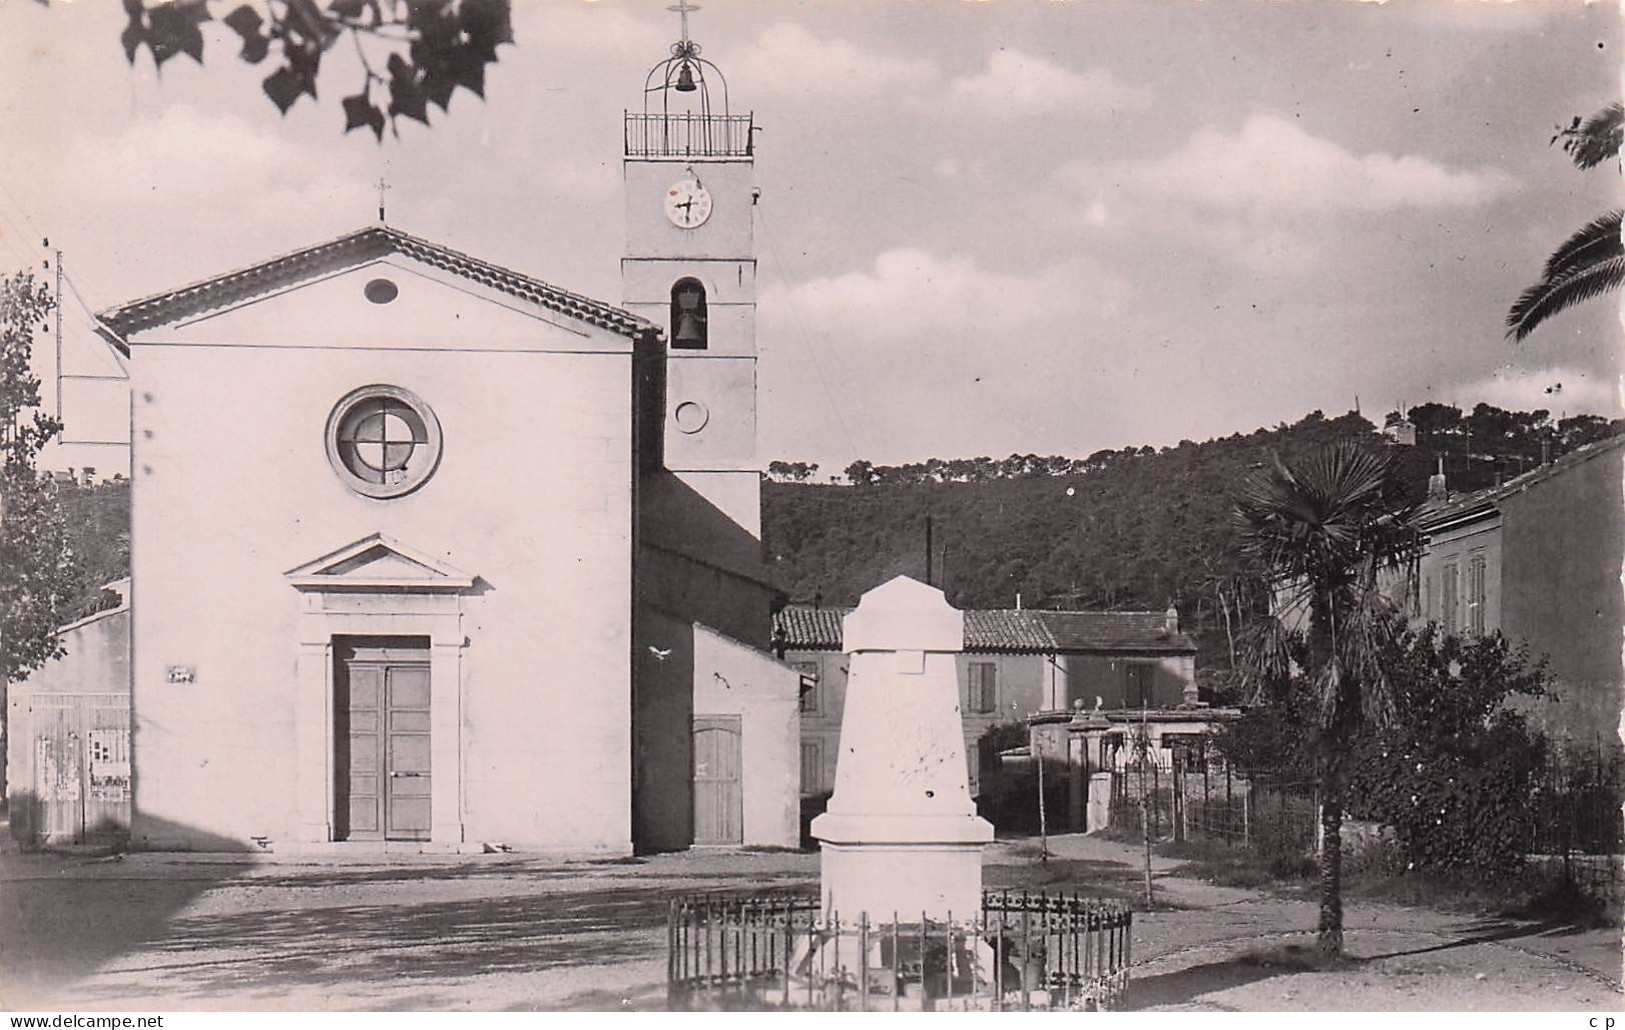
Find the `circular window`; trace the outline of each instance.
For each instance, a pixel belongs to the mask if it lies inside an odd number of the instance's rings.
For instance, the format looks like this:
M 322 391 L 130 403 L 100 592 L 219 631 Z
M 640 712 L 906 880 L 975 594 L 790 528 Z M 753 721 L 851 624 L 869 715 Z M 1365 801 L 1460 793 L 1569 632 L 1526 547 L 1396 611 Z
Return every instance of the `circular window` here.
M 692 401 L 685 401 L 676 406 L 674 413 L 674 419 L 679 430 L 686 434 L 695 434 L 705 427 L 709 419 L 709 412 L 702 404 Z
M 403 495 L 417 488 L 433 474 L 442 450 L 440 426 L 431 409 L 416 395 L 397 387 L 376 385 L 354 390 L 338 403 L 329 418 L 325 437 L 329 461 L 350 488 L 369 497 L 385 498 Z

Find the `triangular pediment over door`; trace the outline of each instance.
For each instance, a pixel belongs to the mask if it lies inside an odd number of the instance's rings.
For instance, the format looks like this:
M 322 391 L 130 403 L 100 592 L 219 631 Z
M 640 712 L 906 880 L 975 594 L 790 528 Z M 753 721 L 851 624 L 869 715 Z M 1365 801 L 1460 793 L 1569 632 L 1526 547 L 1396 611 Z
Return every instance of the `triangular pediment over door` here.
M 287 571 L 284 576 L 299 590 L 359 590 L 393 592 L 462 592 L 472 588 L 475 576 L 448 563 L 381 533 L 375 533 Z

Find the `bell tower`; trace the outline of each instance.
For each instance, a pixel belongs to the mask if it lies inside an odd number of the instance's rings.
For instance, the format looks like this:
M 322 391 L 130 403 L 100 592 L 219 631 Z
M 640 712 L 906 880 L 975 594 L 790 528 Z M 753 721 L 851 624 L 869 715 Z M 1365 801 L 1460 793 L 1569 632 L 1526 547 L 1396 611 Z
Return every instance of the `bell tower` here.
M 648 391 L 653 403 L 665 405 L 658 444 L 664 467 L 753 536 L 760 537 L 759 468 L 756 447 L 756 374 L 753 143 L 752 115 L 731 113 L 725 78 L 689 36 L 688 17 L 700 8 L 681 0 L 669 9 L 681 15 L 681 37 L 647 75 L 641 112 L 626 111 L 624 172 L 626 247 L 622 263 L 623 307 L 665 328 L 664 354 L 657 373 L 664 388 Z

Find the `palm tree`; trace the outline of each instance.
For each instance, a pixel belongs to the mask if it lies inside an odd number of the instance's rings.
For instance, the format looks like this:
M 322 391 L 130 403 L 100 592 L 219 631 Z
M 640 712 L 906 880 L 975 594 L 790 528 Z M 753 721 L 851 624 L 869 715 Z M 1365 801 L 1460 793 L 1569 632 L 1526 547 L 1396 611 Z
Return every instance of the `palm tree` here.
M 1506 321 L 1508 337 L 1520 342 L 1546 319 L 1576 304 L 1619 288 L 1625 281 L 1625 247 L 1621 240 L 1622 211 L 1616 209 L 1594 220 L 1564 241 L 1548 260 L 1539 281 L 1524 291 L 1510 309 Z M 1615 102 L 1584 121 L 1577 116 L 1571 125 L 1554 136 L 1577 167 L 1585 171 L 1619 155 L 1625 122 L 1625 107 Z
M 1234 516 L 1243 552 L 1275 586 L 1271 615 L 1255 625 L 1244 665 L 1256 697 L 1278 697 L 1288 690 L 1301 701 L 1314 753 L 1321 804 L 1319 951 L 1329 959 L 1342 954 L 1341 829 L 1348 760 L 1354 737 L 1363 724 L 1388 725 L 1395 712 L 1394 645 L 1405 623 L 1398 598 L 1407 598 L 1417 544 L 1395 457 L 1346 439 L 1314 451 L 1290 467 L 1278 460 L 1241 483 Z

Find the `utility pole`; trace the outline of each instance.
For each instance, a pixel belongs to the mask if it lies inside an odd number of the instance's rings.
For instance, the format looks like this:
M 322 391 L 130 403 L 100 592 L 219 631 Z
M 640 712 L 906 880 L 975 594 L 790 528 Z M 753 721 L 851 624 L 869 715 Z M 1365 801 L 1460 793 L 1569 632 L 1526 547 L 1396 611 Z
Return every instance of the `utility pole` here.
M 932 516 L 928 514 L 925 519 L 925 543 L 926 559 L 925 576 L 927 585 L 935 585 L 933 577 L 933 523 Z
M 1041 842 L 1041 863 L 1046 865 L 1049 856 L 1047 846 L 1047 817 L 1044 785 L 1044 769 L 1041 744 L 1041 736 L 1032 732 L 1033 727 L 1029 726 L 1031 753 L 1037 767 L 1038 802 Z
M 1155 800 L 1146 790 L 1146 766 L 1154 757 L 1150 744 L 1147 723 L 1148 714 L 1142 694 L 1142 721 L 1136 742 L 1139 764 L 1142 824 L 1144 847 L 1144 880 L 1146 907 L 1154 910 L 1152 859 L 1151 813 Z
M 62 329 L 63 281 L 62 250 L 57 248 L 54 252 L 55 270 L 55 362 L 54 366 L 55 388 L 55 409 L 52 414 L 59 423 L 65 422 L 63 415 L 63 340 Z

